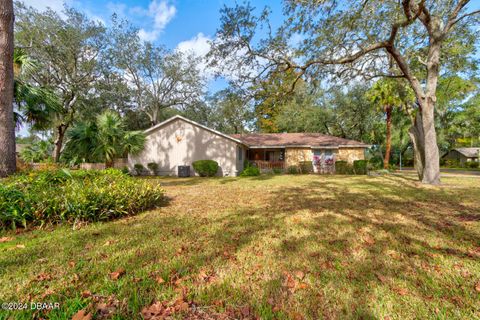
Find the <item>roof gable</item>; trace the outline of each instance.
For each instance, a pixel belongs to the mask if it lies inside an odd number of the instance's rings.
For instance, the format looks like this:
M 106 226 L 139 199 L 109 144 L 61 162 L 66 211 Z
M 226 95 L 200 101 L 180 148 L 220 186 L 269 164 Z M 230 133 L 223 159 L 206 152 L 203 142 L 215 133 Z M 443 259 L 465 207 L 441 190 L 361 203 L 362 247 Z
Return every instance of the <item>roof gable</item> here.
M 452 149 L 460 153 L 466 157 L 472 158 L 476 158 L 479 157 L 479 152 L 480 148 L 478 147 L 472 147 L 468 148 L 467 147 L 463 148 L 458 148 Z
M 207 127 L 203 125 L 191 120 L 179 115 L 176 115 L 144 131 L 144 134 L 148 136 L 149 135 L 164 126 L 176 120 L 180 120 L 188 123 L 192 125 L 203 129 L 215 134 L 232 141 L 236 142 L 240 144 L 245 144 L 242 141 L 231 136 L 225 134 L 213 129 Z

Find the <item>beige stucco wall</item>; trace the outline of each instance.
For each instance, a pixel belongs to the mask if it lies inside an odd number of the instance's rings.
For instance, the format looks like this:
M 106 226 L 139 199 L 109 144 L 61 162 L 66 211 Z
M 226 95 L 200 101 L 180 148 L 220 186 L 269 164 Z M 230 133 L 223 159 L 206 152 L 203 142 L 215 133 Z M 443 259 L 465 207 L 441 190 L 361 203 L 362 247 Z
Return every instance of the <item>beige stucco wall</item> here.
M 286 148 L 285 151 L 285 164 L 287 168 L 291 166 L 295 166 L 299 164 L 299 162 L 304 161 L 312 161 L 313 157 L 312 149 L 310 148 Z
M 336 156 L 336 160 L 341 161 L 346 161 L 352 164 L 354 160 L 364 160 L 365 158 L 365 149 L 363 148 L 339 148 L 337 153 Z
M 177 165 L 191 165 L 194 161 L 207 159 L 217 161 L 220 168 L 219 175 L 230 176 L 237 175 L 243 168 L 243 160 L 237 159 L 237 147 L 241 148 L 243 155 L 242 159 L 245 159 L 245 150 L 240 144 L 207 130 L 189 123 L 181 119 L 176 119 L 158 128 L 147 136 L 144 150 L 138 155 L 128 157 L 129 168 L 132 169 L 135 164 L 140 163 L 145 167 L 151 162 L 156 162 L 159 166 L 159 173 L 162 175 L 178 175 Z M 195 172 L 191 166 L 191 173 Z

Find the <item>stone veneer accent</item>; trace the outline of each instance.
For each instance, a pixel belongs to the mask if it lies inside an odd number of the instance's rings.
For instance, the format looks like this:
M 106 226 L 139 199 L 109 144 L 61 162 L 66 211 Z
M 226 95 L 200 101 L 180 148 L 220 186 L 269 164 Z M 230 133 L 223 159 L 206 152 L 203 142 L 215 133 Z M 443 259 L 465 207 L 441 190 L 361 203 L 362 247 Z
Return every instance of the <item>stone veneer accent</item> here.
M 365 159 L 365 155 L 364 148 L 339 148 L 337 153 L 336 154 L 336 160 L 339 161 L 346 161 L 352 165 L 354 160 L 363 160 Z
M 313 161 L 313 149 L 309 148 L 285 148 L 285 162 L 286 168 L 299 165 L 299 162 L 306 161 Z M 338 149 L 332 149 L 332 151 L 335 155 L 335 160 L 342 161 L 346 161 L 352 165 L 354 160 L 364 160 L 365 158 L 364 148 L 349 148 L 343 147 Z
M 311 148 L 286 148 L 285 151 L 285 162 L 286 168 L 299 165 L 299 162 L 304 161 L 312 161 L 313 157 L 313 153 Z

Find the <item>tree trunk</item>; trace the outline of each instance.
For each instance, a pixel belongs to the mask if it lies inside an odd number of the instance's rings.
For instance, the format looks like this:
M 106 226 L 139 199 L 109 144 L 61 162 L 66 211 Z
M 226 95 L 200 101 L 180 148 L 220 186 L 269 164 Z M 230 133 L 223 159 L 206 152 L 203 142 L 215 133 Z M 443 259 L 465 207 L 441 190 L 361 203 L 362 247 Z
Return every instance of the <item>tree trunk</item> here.
M 0 3 L 0 178 L 16 172 L 15 136 L 15 128 L 13 112 L 13 86 L 14 82 L 13 65 L 14 35 L 13 31 L 14 21 L 13 1 L 9 0 L 2 0 Z
M 423 174 L 425 161 L 424 150 L 424 138 L 422 120 L 422 116 L 419 110 L 414 119 L 411 127 L 408 133 L 411 139 L 414 150 L 414 166 L 417 172 L 418 177 L 421 182 L 423 179 Z
M 426 94 L 420 102 L 422 117 L 422 123 L 424 138 L 424 146 L 425 158 L 423 176 L 422 182 L 429 184 L 440 184 L 440 162 L 434 118 L 436 99 L 436 92 L 439 74 L 440 57 L 441 47 L 441 39 L 436 37 L 439 29 L 435 28 L 431 39 L 428 53 L 427 68 Z M 440 25 L 440 22 L 435 22 L 435 26 Z
M 57 137 L 54 143 L 55 144 L 53 154 L 54 162 L 58 163 L 60 158 L 61 153 L 66 130 L 67 130 L 67 126 L 65 124 L 61 124 L 61 125 L 57 127 Z
M 430 100 L 426 105 L 422 107 L 422 124 L 424 139 L 424 165 L 422 181 L 423 183 L 432 184 L 440 184 L 440 176 L 439 153 L 437 142 L 437 138 L 434 123 L 434 107 Z
M 385 106 L 386 118 L 386 149 L 384 159 L 384 169 L 388 169 L 389 167 L 390 156 L 391 150 L 391 139 L 392 113 L 392 107 L 390 106 Z

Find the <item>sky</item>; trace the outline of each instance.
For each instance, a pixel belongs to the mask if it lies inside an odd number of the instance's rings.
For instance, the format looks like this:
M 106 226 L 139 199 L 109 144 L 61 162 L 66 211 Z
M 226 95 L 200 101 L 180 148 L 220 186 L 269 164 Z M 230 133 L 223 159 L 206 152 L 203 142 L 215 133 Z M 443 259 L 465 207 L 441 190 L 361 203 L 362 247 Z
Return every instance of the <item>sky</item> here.
M 235 0 L 108 0 L 22 0 L 26 4 L 32 6 L 39 10 L 44 10 L 49 7 L 56 11 L 61 12 L 65 4 L 81 11 L 91 18 L 98 20 L 108 25 L 112 14 L 116 13 L 120 18 L 125 18 L 140 29 L 139 35 L 142 39 L 154 42 L 159 45 L 163 45 L 172 50 L 177 49 L 184 51 L 193 51 L 200 56 L 204 56 L 209 50 L 208 40 L 211 40 L 220 24 L 220 10 L 224 5 L 235 6 Z M 256 8 L 261 9 L 266 6 L 270 7 L 272 11 L 272 24 L 280 24 L 282 20 L 282 6 L 281 1 L 255 1 Z M 225 85 L 224 81 L 211 79 L 209 86 L 209 91 L 216 91 Z

